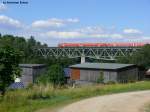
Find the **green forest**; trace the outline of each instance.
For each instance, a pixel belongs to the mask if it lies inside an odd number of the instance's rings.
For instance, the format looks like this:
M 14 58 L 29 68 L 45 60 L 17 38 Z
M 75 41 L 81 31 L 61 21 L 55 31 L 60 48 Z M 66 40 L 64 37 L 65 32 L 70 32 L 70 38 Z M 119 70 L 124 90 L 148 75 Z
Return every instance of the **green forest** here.
M 33 50 L 34 47 L 47 47 L 47 44 L 42 44 L 34 39 L 34 37 L 32 36 L 28 39 L 23 38 L 25 37 L 21 37 L 10 35 L 0 35 L 0 48 L 4 47 L 5 46 L 9 46 L 18 51 L 20 51 L 20 54 L 21 52 L 23 56 L 20 63 L 35 63 L 33 62 L 37 60 L 34 60 L 35 55 L 36 56 Z
M 44 43 L 43 45 L 42 43 L 38 41 L 32 36 L 31 37 L 27 39 L 23 37 L 16 36 L 10 35 L 0 35 L 0 48 L 2 48 L 6 46 L 8 46 L 12 48 L 17 51 L 19 51 L 22 55 L 22 59 L 21 57 L 20 63 L 37 63 L 41 64 L 43 63 L 49 65 L 55 64 L 58 63 L 62 65 L 63 66 L 67 66 L 67 65 L 76 61 L 77 63 L 79 60 L 80 59 L 75 59 L 75 60 L 63 58 L 59 59 L 55 59 L 55 57 L 47 57 L 47 59 L 43 58 L 45 57 L 39 56 L 37 55 L 34 49 L 37 47 L 48 47 L 48 45 Z
M 65 79 L 64 78 L 63 68 L 67 67 L 72 64 L 78 63 L 79 59 L 75 59 L 61 58 L 56 59 L 55 57 L 49 57 L 45 58 L 41 56 L 38 56 L 36 52 L 35 53 L 35 48 L 40 47 L 48 47 L 47 44 L 41 44 L 41 42 L 36 41 L 32 35 L 29 39 L 25 39 L 24 37 L 20 37 L 11 35 L 0 35 L 0 90 L 3 95 L 4 95 L 7 87 L 9 87 L 10 84 L 14 82 L 14 78 L 20 76 L 20 73 L 21 71 L 19 67 L 19 64 L 23 63 L 24 64 L 46 64 L 48 69 L 47 73 L 43 74 L 41 78 L 43 82 L 51 82 L 55 84 L 64 84 Z M 47 81 L 47 76 L 49 77 Z M 56 72 L 57 71 L 59 72 Z

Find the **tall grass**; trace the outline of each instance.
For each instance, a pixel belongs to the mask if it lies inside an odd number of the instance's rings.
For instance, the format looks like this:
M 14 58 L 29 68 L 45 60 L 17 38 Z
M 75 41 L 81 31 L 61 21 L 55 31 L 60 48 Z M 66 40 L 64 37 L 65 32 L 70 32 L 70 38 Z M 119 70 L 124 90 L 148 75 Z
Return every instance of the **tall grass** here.
M 146 90 L 150 89 L 150 82 L 148 81 L 145 81 L 141 82 L 124 84 L 103 85 L 84 86 L 83 87 L 73 88 L 69 87 L 65 88 L 59 88 L 55 89 L 50 85 L 45 85 L 47 86 L 41 85 L 35 85 L 31 88 L 19 90 L 12 91 L 8 91 L 5 96 L 0 98 L 0 112 L 32 112 L 38 109 L 46 107 L 53 107 L 64 103 L 68 101 L 73 101 L 77 99 L 81 99 L 95 96 L 108 94 L 125 92 L 132 91 Z

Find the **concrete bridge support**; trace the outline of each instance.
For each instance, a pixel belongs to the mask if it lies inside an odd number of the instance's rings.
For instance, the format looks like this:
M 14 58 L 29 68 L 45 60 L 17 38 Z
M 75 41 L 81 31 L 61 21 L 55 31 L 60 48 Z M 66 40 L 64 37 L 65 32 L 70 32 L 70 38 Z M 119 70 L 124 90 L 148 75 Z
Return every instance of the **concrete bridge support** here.
M 81 56 L 81 63 L 85 63 L 85 56 Z

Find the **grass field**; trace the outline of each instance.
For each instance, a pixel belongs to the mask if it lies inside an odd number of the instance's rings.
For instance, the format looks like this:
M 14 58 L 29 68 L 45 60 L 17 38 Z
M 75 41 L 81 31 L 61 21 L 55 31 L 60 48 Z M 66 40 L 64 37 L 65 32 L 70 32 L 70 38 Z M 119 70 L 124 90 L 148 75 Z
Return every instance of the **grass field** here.
M 99 85 L 87 86 L 75 88 L 63 88 L 55 89 L 50 85 L 44 86 L 40 85 L 36 85 L 30 88 L 26 89 L 12 91 L 8 91 L 4 97 L 0 97 L 0 112 L 32 112 L 40 109 L 49 107 L 50 108 L 57 108 L 58 106 L 73 102 L 74 101 L 79 100 L 90 97 L 101 95 L 116 93 L 126 92 L 133 91 L 146 90 L 150 89 L 150 82 L 148 81 L 142 81 L 142 82 L 123 84 L 103 85 Z

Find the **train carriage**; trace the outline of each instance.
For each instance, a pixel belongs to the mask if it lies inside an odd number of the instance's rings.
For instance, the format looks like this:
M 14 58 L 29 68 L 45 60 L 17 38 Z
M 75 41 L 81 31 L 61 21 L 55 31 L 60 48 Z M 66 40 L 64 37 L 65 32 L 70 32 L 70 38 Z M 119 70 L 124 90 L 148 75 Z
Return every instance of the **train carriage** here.
M 149 43 L 144 43 L 140 42 L 142 43 L 138 42 L 140 43 L 62 43 L 58 44 L 58 47 L 62 48 L 65 47 L 140 47 L 146 45 L 144 44 L 148 44 Z

